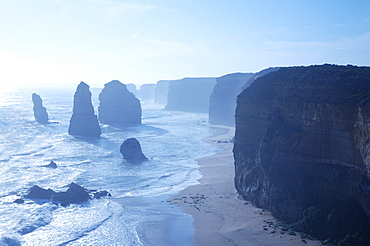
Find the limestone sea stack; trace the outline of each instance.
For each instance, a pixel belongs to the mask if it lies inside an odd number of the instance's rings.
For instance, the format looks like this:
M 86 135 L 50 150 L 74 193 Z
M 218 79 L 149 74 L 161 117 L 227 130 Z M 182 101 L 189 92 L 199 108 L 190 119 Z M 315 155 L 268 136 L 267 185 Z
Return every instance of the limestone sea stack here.
M 141 120 L 142 112 L 140 101 L 130 92 L 124 84 L 117 80 L 113 80 L 105 85 L 99 96 L 100 103 L 98 108 L 99 116 L 99 122 L 107 124 L 114 124 L 118 125 L 123 124 L 141 124 Z
M 38 94 L 34 93 L 32 94 L 33 108 L 34 116 L 37 122 L 42 123 L 47 123 L 48 121 L 48 114 L 45 107 L 43 106 L 41 97 Z
M 291 223 L 295 222 L 299 224 L 298 229 L 322 239 L 331 238 L 335 244 L 347 236 L 364 233 L 368 233 L 370 214 L 370 73 L 370 67 L 340 66 L 326 64 L 318 66 L 281 68 L 257 79 L 237 97 L 235 142 L 233 151 L 235 162 L 235 185 L 237 190 L 246 200 L 250 200 L 256 206 L 270 210 L 275 217 Z
M 120 151 L 123 156 L 123 158 L 130 162 L 139 162 L 147 160 L 147 159 L 142 152 L 142 150 L 139 141 L 135 138 L 130 138 L 126 140 L 125 140 L 120 147 Z
M 99 137 L 101 134 L 101 129 L 97 117 L 94 113 L 94 109 L 92 105 L 91 98 L 91 93 L 87 84 L 82 81 L 78 86 L 76 91 L 74 97 L 73 113 L 71 118 L 69 127 L 68 132 L 71 135 L 76 135 L 86 137 Z

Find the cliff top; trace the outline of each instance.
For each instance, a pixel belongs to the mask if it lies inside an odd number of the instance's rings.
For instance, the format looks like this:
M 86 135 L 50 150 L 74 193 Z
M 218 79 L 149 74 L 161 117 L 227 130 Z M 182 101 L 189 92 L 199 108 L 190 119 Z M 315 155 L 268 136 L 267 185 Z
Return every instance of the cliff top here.
M 370 106 L 370 67 L 359 67 L 350 65 L 344 66 L 325 64 L 323 65 L 315 65 L 306 67 L 302 66 L 298 67 L 285 67 L 256 79 L 249 88 L 245 89 L 239 96 L 241 98 L 256 99 L 261 98 L 270 98 L 270 100 L 304 101 L 308 103 L 318 103 L 343 104 L 361 106 Z

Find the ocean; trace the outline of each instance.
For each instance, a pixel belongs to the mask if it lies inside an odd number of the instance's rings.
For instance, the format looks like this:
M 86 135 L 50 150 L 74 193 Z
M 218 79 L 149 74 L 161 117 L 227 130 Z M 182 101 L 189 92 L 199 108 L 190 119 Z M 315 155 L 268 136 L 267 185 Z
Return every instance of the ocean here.
M 201 176 L 196 159 L 214 154 L 221 150 L 200 140 L 213 135 L 219 130 L 208 125 L 208 115 L 164 110 L 163 106 L 142 103 L 143 115 L 141 125 L 132 125 L 117 127 L 101 124 L 102 132 L 101 138 L 86 138 L 67 135 L 69 121 L 72 114 L 74 89 L 57 89 L 32 88 L 34 89 L 11 89 L 0 92 L 0 245 L 172 245 L 194 245 L 193 236 L 192 217 L 186 214 L 178 207 L 167 202 L 170 195 L 196 183 Z M 112 196 L 91 200 L 82 204 L 74 204 L 64 207 L 52 203 L 27 200 L 22 204 L 13 203 L 17 198 L 21 198 L 34 185 L 58 191 L 65 191 L 72 181 L 85 188 L 109 191 Z M 137 138 L 141 144 L 143 152 L 150 160 L 139 164 L 130 164 L 123 159 L 118 149 L 124 140 L 132 137 Z M 40 95 L 49 115 L 50 124 L 38 124 L 33 115 L 31 93 L 36 93 Z M 97 97 L 102 89 L 92 88 L 92 99 L 96 115 L 99 102 Z M 55 169 L 42 167 L 53 161 L 59 166 Z

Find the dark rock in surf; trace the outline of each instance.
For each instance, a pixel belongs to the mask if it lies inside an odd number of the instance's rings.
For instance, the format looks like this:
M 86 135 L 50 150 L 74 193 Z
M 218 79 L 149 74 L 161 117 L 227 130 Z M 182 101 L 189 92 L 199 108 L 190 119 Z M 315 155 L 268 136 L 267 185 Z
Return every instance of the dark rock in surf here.
M 84 188 L 77 184 L 72 182 L 66 192 L 56 192 L 50 189 L 43 189 L 36 185 L 30 188 L 24 198 L 34 200 L 42 199 L 52 201 L 58 203 L 62 206 L 67 206 L 71 204 L 76 204 L 85 202 L 91 199 L 99 199 L 106 196 L 111 196 L 111 194 L 104 190 L 89 190 Z M 22 203 L 25 201 L 22 199 L 18 199 L 13 202 L 16 203 Z
M 45 107 L 42 104 L 42 100 L 40 96 L 38 94 L 34 93 L 32 94 L 33 108 L 34 116 L 37 122 L 42 123 L 47 123 L 48 121 L 48 114 Z
M 23 199 L 19 198 L 15 200 L 12 202 L 18 204 L 23 204 L 25 201 Z
M 53 198 L 56 194 L 53 190 L 49 189 L 45 189 L 38 187 L 40 186 L 34 185 L 36 186 L 31 187 L 25 197 L 25 198 L 30 199 L 45 199 L 49 200 Z
M 68 190 L 65 192 L 60 192 L 55 195 L 53 199 L 55 201 L 61 203 L 62 206 L 68 206 L 69 204 L 80 203 L 87 201 L 90 199 L 90 194 L 89 196 L 88 190 L 72 182 L 69 186 Z
M 131 161 L 143 161 L 147 160 L 147 159 L 142 152 L 142 150 L 139 141 L 135 138 L 130 138 L 126 140 L 125 140 L 120 147 L 120 151 L 123 156 L 123 158 L 130 162 Z
M 99 120 L 101 123 L 117 125 L 124 124 L 141 124 L 141 120 L 142 112 L 140 101 L 130 92 L 124 84 L 117 80 L 113 80 L 105 85 L 103 89 L 99 95 L 100 104 L 98 109 L 99 115 Z
M 54 169 L 57 168 L 57 164 L 53 161 L 51 161 L 48 165 L 44 165 L 43 167 L 52 168 Z
M 99 191 L 95 190 L 90 190 L 90 194 L 92 195 L 93 199 L 99 199 L 103 197 L 107 197 L 105 196 L 111 197 L 111 194 L 107 191 L 103 190 Z
M 73 114 L 71 118 L 69 127 L 68 132 L 71 135 L 76 135 L 86 137 L 99 137 L 101 134 L 101 129 L 97 117 L 94 113 L 94 109 L 92 105 L 91 98 L 91 93 L 87 84 L 82 81 L 78 86 L 74 96 Z

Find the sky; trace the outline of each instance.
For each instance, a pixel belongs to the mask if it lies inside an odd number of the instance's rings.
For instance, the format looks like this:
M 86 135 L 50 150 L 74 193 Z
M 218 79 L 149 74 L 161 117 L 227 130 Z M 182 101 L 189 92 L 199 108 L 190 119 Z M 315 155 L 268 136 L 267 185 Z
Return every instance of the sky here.
M 112 80 L 136 84 L 155 83 L 160 80 L 179 79 L 186 77 L 216 77 L 235 72 L 256 72 L 268 67 L 308 65 L 329 63 L 334 64 L 370 66 L 370 0 L 189 0 L 20 0 L 0 0 L 0 85 L 4 87 L 9 86 L 77 86 L 81 80 L 92 86 L 100 87 Z

